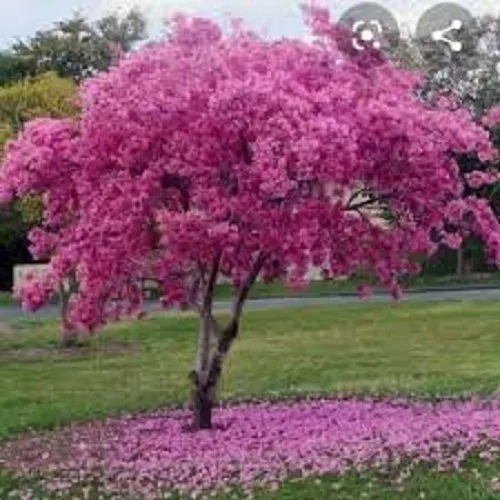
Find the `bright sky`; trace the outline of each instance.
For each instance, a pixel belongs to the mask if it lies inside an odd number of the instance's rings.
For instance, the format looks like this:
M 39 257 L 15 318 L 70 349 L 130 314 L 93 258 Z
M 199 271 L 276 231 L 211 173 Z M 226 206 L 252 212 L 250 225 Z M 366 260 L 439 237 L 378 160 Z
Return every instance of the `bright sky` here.
M 161 33 L 163 19 L 174 12 L 181 11 L 226 20 L 232 17 L 239 17 L 245 19 L 247 25 L 265 36 L 271 37 L 290 36 L 304 36 L 305 32 L 298 7 L 300 0 L 78 0 L 0 0 L 0 47 L 6 47 L 17 37 L 25 37 L 33 34 L 36 30 L 50 28 L 53 22 L 69 17 L 77 10 L 91 17 L 98 17 L 109 11 L 124 10 L 136 4 L 147 14 L 150 24 L 149 31 L 154 37 Z M 414 26 L 419 17 L 428 9 L 438 4 L 440 0 L 379 0 L 378 4 L 389 9 L 398 20 L 403 32 Z M 455 2 L 466 8 L 474 15 L 489 13 L 500 14 L 500 2 L 496 0 L 458 0 Z M 363 2 L 348 0 L 324 0 L 319 3 L 330 7 L 338 19 L 348 8 Z

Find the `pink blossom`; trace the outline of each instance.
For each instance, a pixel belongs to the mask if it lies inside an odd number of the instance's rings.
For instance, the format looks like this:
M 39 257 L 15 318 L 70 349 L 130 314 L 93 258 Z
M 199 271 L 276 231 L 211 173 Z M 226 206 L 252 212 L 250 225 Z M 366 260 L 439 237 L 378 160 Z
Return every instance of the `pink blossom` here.
M 9 186 L 9 185 L 6 179 L 1 179 L 1 176 L 0 178 L 1 182 L 0 183 L 0 206 L 9 204 L 12 200 L 14 197 L 15 190 Z
M 362 285 L 358 287 L 357 292 L 357 296 L 361 299 L 368 299 L 372 296 L 373 292 L 373 290 L 371 286 L 367 285 Z
M 52 276 L 48 273 L 41 278 L 37 279 L 28 275 L 25 281 L 22 285 L 19 290 L 16 291 L 16 295 L 20 298 L 23 309 L 27 311 L 34 312 L 38 310 L 50 300 L 53 296 L 55 287 Z
M 320 400 L 311 402 L 243 405 L 221 409 L 218 415 L 215 430 L 193 433 L 188 430 L 189 416 L 185 411 L 164 412 L 103 422 L 76 425 L 69 431 L 5 445 L 1 454 L 8 467 L 34 474 L 42 472 L 47 489 L 64 493 L 74 484 L 90 483 L 96 475 L 107 494 L 130 494 L 144 498 L 169 490 L 179 490 L 186 493 L 220 490 L 227 486 L 240 485 L 247 490 L 259 485 L 272 487 L 290 476 L 307 477 L 370 469 L 381 470 L 411 468 L 420 463 L 430 464 L 439 469 L 456 468 L 473 453 L 481 452 L 485 460 L 497 453 L 500 437 L 500 407 L 497 402 L 485 403 L 481 401 L 429 403 L 424 402 L 355 400 Z
M 486 115 L 483 119 L 483 123 L 487 126 L 489 127 L 493 127 L 499 125 L 500 125 L 500 106 L 496 106 L 491 109 Z
M 422 76 L 402 70 L 372 54 L 364 58 L 348 57 L 339 50 L 344 34 L 324 9 L 306 9 L 307 22 L 318 42 L 313 44 L 297 40 L 267 41 L 239 27 L 227 34 L 213 21 L 178 15 L 172 20 L 169 36 L 121 60 L 111 71 L 85 81 L 81 89 L 82 118 L 74 120 L 37 120 L 29 124 L 17 140 L 10 144 L 0 175 L 0 192 L 3 199 L 34 193 L 42 194 L 45 207 L 43 223 L 30 235 L 33 255 L 50 259 L 51 282 L 55 286 L 74 274 L 79 288 L 70 305 L 71 324 L 93 332 L 108 321 L 139 312 L 141 305 L 134 284 L 147 275 L 161 283 L 163 303 L 185 307 L 192 305 L 194 284 L 204 281 L 216 255 L 221 254 L 220 274 L 234 286 L 240 286 L 249 274 L 257 254 L 268 256 L 259 275 L 267 282 L 280 278 L 293 286 L 306 284 L 312 267 L 321 268 L 325 278 L 338 278 L 366 269 L 399 296 L 394 277 L 418 272 L 416 262 L 438 250 L 440 244 L 456 243 L 455 229 L 449 236 L 445 228 L 454 227 L 475 232 L 484 239 L 493 262 L 500 262 L 500 226 L 490 207 L 473 197 L 464 199 L 465 186 L 453 154 L 475 153 L 485 160 L 495 157 L 489 134 L 466 110 L 427 107 L 415 94 Z M 50 296 L 44 285 L 25 294 L 25 302 L 37 307 Z M 476 186 L 493 179 L 473 172 L 468 181 Z
M 397 281 L 393 281 L 390 287 L 390 292 L 392 297 L 395 301 L 399 301 L 403 296 L 403 291 L 400 285 Z
M 467 181 L 470 187 L 474 189 L 479 189 L 487 185 L 496 183 L 500 181 L 500 172 L 491 171 L 493 172 L 485 171 L 476 171 L 467 175 Z
M 454 233 L 456 234 L 446 233 L 445 233 L 443 237 L 443 241 L 445 245 L 452 249 L 457 250 L 462 246 L 463 240 L 463 239 L 460 234 Z

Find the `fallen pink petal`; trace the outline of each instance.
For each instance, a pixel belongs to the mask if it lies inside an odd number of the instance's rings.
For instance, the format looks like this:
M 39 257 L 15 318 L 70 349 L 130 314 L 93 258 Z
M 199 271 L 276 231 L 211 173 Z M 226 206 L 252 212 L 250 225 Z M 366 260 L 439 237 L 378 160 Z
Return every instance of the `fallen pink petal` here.
M 500 441 L 500 403 L 478 401 L 429 403 L 425 402 L 354 400 L 320 400 L 295 403 L 241 405 L 217 410 L 214 430 L 193 433 L 189 431 L 190 414 L 184 411 L 161 412 L 149 415 L 108 420 L 102 423 L 79 424 L 65 430 L 38 437 L 29 437 L 6 446 L 3 452 L 7 467 L 33 475 L 44 473 L 46 490 L 66 494 L 74 485 L 90 483 L 96 476 L 106 493 L 131 494 L 147 498 L 161 492 L 176 490 L 186 493 L 217 491 L 229 486 L 240 486 L 247 490 L 257 486 L 269 486 L 293 476 L 306 477 L 351 471 L 378 470 L 411 464 L 428 463 L 442 470 L 458 468 L 471 453 L 477 453 L 484 461 L 497 458 Z

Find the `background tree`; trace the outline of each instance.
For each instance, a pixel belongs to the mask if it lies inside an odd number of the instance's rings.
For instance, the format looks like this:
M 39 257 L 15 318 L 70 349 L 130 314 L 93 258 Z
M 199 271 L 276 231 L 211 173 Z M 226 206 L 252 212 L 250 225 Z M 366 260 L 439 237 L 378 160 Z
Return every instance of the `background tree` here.
M 15 55 L 8 51 L 0 52 L 0 87 L 20 81 L 29 76 L 32 70 L 31 62 L 30 58 L 22 57 Z
M 28 78 L 0 88 L 0 129 L 4 131 L 4 137 L 13 137 L 20 131 L 25 123 L 34 118 L 42 116 L 54 118 L 59 118 L 76 115 L 78 111 L 76 100 L 76 86 L 71 80 L 58 77 L 55 73 L 46 73 L 36 77 Z M 4 147 L 4 141 L 0 146 Z
M 31 71 L 38 74 L 53 70 L 60 76 L 80 81 L 101 71 L 107 70 L 113 61 L 122 53 L 130 51 L 135 43 L 146 38 L 146 22 L 142 14 L 136 10 L 132 10 L 123 18 L 112 15 L 93 22 L 80 15 L 75 15 L 73 18 L 56 23 L 53 29 L 43 31 L 39 31 L 32 37 L 26 41 L 20 41 L 13 45 L 13 54 L 31 62 Z
M 426 101 L 433 101 L 445 95 L 459 105 L 468 107 L 479 122 L 488 110 L 500 102 L 500 20 L 492 17 L 475 18 L 470 25 L 464 27 L 458 37 L 463 41 L 463 51 L 454 52 L 445 44 L 438 44 L 428 38 L 424 39 L 412 38 L 403 41 L 391 54 L 392 58 L 405 68 L 418 70 L 426 74 L 427 78 L 426 84 L 419 93 Z M 431 268 L 439 263 L 447 273 L 454 264 L 458 276 L 468 272 L 473 266 L 485 269 L 487 265 L 481 242 L 471 236 L 457 251 L 443 250 L 437 262 L 429 262 L 426 266 Z M 481 165 L 477 158 L 464 155 L 459 160 L 464 176 L 479 168 L 487 169 L 488 165 Z M 490 198 L 498 215 L 500 215 L 500 192 L 497 187 L 489 188 L 482 188 L 482 195 Z M 500 141 L 497 136 L 491 137 L 500 150 Z
M 0 156 L 3 156 L 3 151 L 7 141 L 15 137 L 18 132 L 22 130 L 24 123 L 38 116 L 46 116 L 56 118 L 76 115 L 78 111 L 76 103 L 76 86 L 71 80 L 59 78 L 55 73 L 49 73 L 33 78 L 28 78 L 7 86 L 0 87 Z M 2 265 L 0 273 L 0 284 L 9 289 L 12 285 L 12 266 L 18 263 L 30 262 L 30 256 L 27 246 L 27 230 L 40 222 L 43 210 L 42 202 L 39 196 L 33 196 L 29 194 L 18 200 L 10 207 L 0 208 L 0 252 L 2 256 Z
M 40 31 L 28 40 L 16 43 L 14 49 L 0 53 L 0 149 L 22 129 L 25 122 L 33 118 L 45 116 L 55 118 L 74 115 L 78 110 L 74 101 L 75 87 L 71 80 L 79 81 L 99 71 L 108 69 L 112 61 L 122 53 L 131 50 L 134 44 L 146 36 L 144 17 L 138 11 L 132 10 L 125 17 L 107 16 L 93 23 L 80 16 L 57 23 L 52 30 Z M 27 237 L 27 230 L 40 221 L 42 211 L 41 198 L 27 194 L 11 207 L 0 209 L 0 254 L 2 265 L 0 271 L 0 289 L 10 289 L 12 285 L 12 265 L 30 262 Z
M 455 155 L 478 155 L 484 163 L 495 157 L 487 131 L 476 123 L 467 110 L 428 106 L 414 94 L 423 79 L 380 60 L 380 55 L 367 52 L 347 58 L 336 49 L 337 29 L 323 9 L 309 11 L 309 23 L 318 40 L 314 45 L 293 39 L 270 43 L 240 29 L 227 36 L 211 21 L 177 16 L 168 39 L 138 52 L 107 73 L 86 82 L 81 91 L 82 119 L 40 120 L 30 123 L 10 149 L 0 180 L 0 198 L 7 201 L 30 192 L 42 193 L 47 201 L 42 224 L 30 234 L 34 256 L 51 256 L 47 275 L 31 282 L 21 293 L 25 308 L 38 309 L 56 292 L 59 283 L 74 274 L 80 287 L 69 303 L 69 328 L 93 332 L 109 320 L 141 312 L 141 290 L 136 282 L 149 272 L 160 282 L 165 306 L 191 307 L 199 313 L 198 350 L 191 377 L 194 399 L 194 428 L 211 428 L 212 409 L 225 358 L 239 333 L 241 317 L 250 289 L 258 277 L 267 282 L 278 278 L 298 287 L 309 280 L 311 266 L 321 267 L 325 279 L 349 275 L 361 270 L 371 272 L 399 298 L 399 276 L 419 272 L 418 258 L 434 254 L 442 243 L 457 249 L 463 238 L 474 232 L 483 238 L 494 262 L 500 265 L 500 226 L 487 201 L 473 195 L 463 198 L 464 182 L 491 184 L 499 177 L 492 163 L 488 175 L 483 171 L 462 176 Z M 228 320 L 224 323 L 213 314 L 214 287 L 222 275 L 234 285 L 234 300 Z

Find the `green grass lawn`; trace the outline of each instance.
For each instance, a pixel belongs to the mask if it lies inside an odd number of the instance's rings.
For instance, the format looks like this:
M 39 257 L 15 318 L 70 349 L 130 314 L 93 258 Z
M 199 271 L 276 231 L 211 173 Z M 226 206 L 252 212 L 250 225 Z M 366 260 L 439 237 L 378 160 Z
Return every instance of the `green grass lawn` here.
M 473 393 L 486 395 L 497 392 L 500 387 L 500 309 L 497 303 L 379 304 L 247 313 L 242 326 L 242 333 L 228 361 L 221 391 L 221 398 L 242 399 L 251 397 L 276 398 L 309 394 L 362 395 L 401 395 L 427 397 L 458 396 Z M 194 355 L 196 320 L 193 316 L 168 316 L 150 318 L 142 322 L 114 325 L 75 354 L 59 352 L 57 345 L 57 326 L 53 323 L 25 320 L 0 326 L 0 438 L 8 438 L 29 429 L 51 428 L 74 421 L 182 404 L 187 400 L 188 386 L 187 375 Z M 366 490 L 367 480 L 351 477 L 338 484 L 337 479 L 284 485 L 276 498 L 356 498 L 355 491 L 367 493 L 367 498 L 418 498 L 418 494 L 405 496 L 383 481 L 375 481 L 373 489 Z M 442 475 L 424 471 L 406 483 L 408 493 L 420 488 L 428 498 L 452 498 L 432 495 L 431 489 L 457 491 L 453 498 L 494 498 L 483 480 L 469 478 L 465 475 Z M 500 476 L 500 467 L 491 467 L 484 474 Z M 337 486 L 347 493 L 329 496 Z M 7 480 L 0 480 L 0 488 L 6 488 Z
M 430 500 L 491 500 L 498 499 L 500 495 L 495 479 L 500 469 L 500 464 L 492 466 L 477 465 L 473 462 L 465 467 L 461 474 L 439 473 L 426 468 L 420 469 L 408 479 L 396 485 L 391 481 L 381 477 L 368 474 L 364 475 L 351 474 L 339 479 L 332 477 L 284 484 L 274 496 L 266 492 L 256 495 L 256 499 L 262 500 L 271 498 L 285 500 L 352 500 L 356 499 L 375 500 L 417 500 L 421 499 Z
M 254 500 L 497 500 L 500 496 L 499 483 L 500 463 L 488 465 L 473 459 L 463 467 L 460 473 L 440 473 L 426 467 L 420 468 L 407 479 L 400 481 L 369 473 L 361 474 L 348 474 L 341 477 L 331 476 L 314 479 L 287 481 L 274 491 L 256 490 L 254 494 Z M 12 492 L 18 490 L 20 485 L 27 483 L 0 474 L 0 498 L 18 499 Z M 238 500 L 245 497 L 239 492 L 234 491 L 226 495 L 216 495 L 218 500 Z M 40 500 L 51 498 L 41 491 L 34 498 Z M 98 495 L 84 498 L 95 500 L 106 498 Z M 170 500 L 178 500 L 179 496 L 171 495 Z M 74 496 L 70 500 L 78 500 L 85 497 Z

